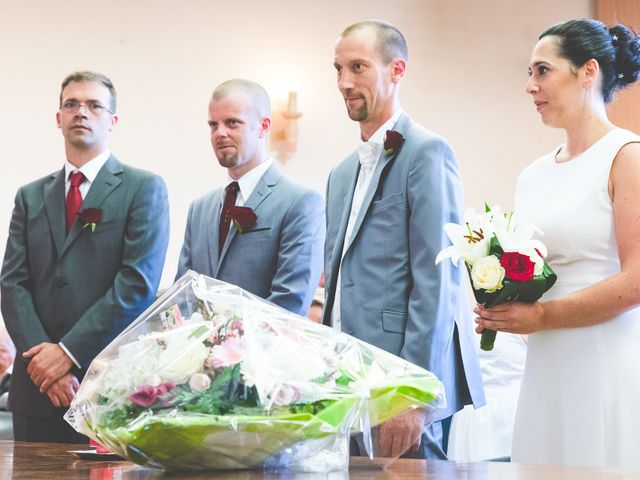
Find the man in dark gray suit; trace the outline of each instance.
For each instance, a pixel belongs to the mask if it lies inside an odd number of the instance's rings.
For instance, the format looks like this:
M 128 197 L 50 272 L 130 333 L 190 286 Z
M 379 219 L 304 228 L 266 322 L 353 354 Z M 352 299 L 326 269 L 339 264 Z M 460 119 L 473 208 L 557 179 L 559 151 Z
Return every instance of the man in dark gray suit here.
M 228 172 L 226 187 L 217 189 L 194 201 L 189 211 L 184 241 L 179 261 L 178 278 L 189 269 L 234 284 L 295 313 L 306 315 L 318 283 L 322 268 L 324 233 L 324 203 L 320 194 L 285 177 L 267 155 L 267 135 L 271 126 L 270 101 L 266 92 L 258 83 L 235 78 L 216 87 L 209 105 L 209 125 L 211 129 L 211 142 L 218 161 Z
M 67 159 L 63 169 L 20 188 L 16 196 L 0 280 L 2 314 L 17 351 L 10 388 L 9 407 L 13 414 L 15 440 L 28 441 L 75 442 L 88 440 L 72 429 L 63 419 L 63 415 L 92 359 L 119 333 L 152 302 L 159 283 L 167 247 L 169 228 L 167 192 L 163 180 L 156 175 L 121 164 L 107 149 L 107 136 L 117 123 L 115 89 L 108 77 L 92 72 L 76 72 L 63 80 L 57 122 L 63 134 Z
M 444 458 L 442 421 L 468 403 L 483 404 L 482 381 L 470 327 L 464 321 L 466 299 L 460 283 L 460 272 L 444 262 L 437 267 L 434 262 L 437 252 L 448 244 L 442 228 L 446 222 L 460 223 L 462 191 L 456 158 L 445 140 L 412 121 L 399 107 L 399 86 L 405 72 L 408 57 L 406 41 L 399 30 L 385 22 L 369 21 L 353 25 L 344 30 L 335 46 L 335 63 L 339 89 L 344 98 L 349 117 L 360 124 L 361 141 L 357 151 L 349 156 L 331 172 L 327 188 L 327 239 L 325 249 L 325 277 L 326 301 L 323 322 L 434 372 L 445 386 L 447 406 L 436 418 L 436 422 L 424 430 L 425 413 L 419 408 L 382 425 L 380 432 L 381 454 L 392 456 L 409 449 L 429 458 Z

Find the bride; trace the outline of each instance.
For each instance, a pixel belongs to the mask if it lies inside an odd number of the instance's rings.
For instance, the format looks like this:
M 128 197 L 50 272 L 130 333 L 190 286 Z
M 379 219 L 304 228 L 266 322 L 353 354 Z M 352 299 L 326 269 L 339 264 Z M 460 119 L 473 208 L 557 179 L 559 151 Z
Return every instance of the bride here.
M 515 462 L 623 467 L 640 467 L 640 287 L 640 137 L 611 123 L 605 110 L 615 91 L 634 83 L 640 74 L 640 43 L 635 32 L 621 25 L 608 28 L 598 20 L 574 20 L 547 28 L 539 37 L 529 65 L 530 78 L 526 87 L 544 124 L 565 130 L 567 142 L 532 163 L 520 175 L 516 190 L 516 209 L 520 216 L 542 228 L 548 251 L 547 260 L 558 276 L 558 283 L 538 302 L 531 304 L 515 302 L 488 309 L 476 306 L 478 333 L 485 328 L 530 335 L 527 358 L 515 425 L 512 458 Z

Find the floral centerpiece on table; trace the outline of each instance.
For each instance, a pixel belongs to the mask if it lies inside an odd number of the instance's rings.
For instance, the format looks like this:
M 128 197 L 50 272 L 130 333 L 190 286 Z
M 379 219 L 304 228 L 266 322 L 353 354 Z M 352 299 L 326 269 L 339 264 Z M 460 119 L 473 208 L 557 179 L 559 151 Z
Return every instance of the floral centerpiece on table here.
M 348 468 L 348 435 L 362 431 L 368 440 L 370 429 L 396 415 L 418 406 L 432 413 L 444 403 L 441 383 L 429 372 L 352 337 L 283 310 L 232 285 L 189 272 L 179 280 L 93 361 L 65 419 L 75 428 L 120 455 L 141 464 L 173 469 L 237 469 L 259 467 L 288 467 L 304 471 L 323 471 Z
M 485 212 L 478 215 L 473 208 L 465 210 L 463 226 L 450 223 L 443 227 L 453 245 L 442 250 L 436 258 L 436 264 L 449 257 L 456 266 L 461 258 L 465 262 L 470 277 L 476 301 L 487 308 L 511 301 L 533 302 L 539 299 L 555 282 L 557 278 L 550 266 L 544 261 L 547 251 L 545 245 L 539 240 L 533 238 L 535 234 L 542 235 L 541 231 L 534 225 L 518 221 L 514 212 L 502 212 L 499 206 L 490 207 L 485 203 Z M 485 328 L 481 338 L 481 349 L 488 351 L 492 350 L 495 342 L 496 332 Z

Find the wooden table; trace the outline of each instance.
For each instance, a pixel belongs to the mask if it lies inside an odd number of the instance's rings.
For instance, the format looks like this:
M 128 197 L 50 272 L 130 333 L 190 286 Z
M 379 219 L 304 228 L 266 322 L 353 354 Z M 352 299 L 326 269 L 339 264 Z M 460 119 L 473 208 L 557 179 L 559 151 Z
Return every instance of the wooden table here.
M 84 479 L 95 480 L 118 479 L 207 479 L 216 478 L 252 479 L 299 478 L 308 479 L 325 478 L 330 480 L 355 479 L 438 479 L 491 480 L 536 480 L 579 479 L 583 480 L 618 479 L 640 479 L 640 471 L 630 471 L 576 467 L 559 467 L 486 462 L 482 463 L 458 464 L 453 462 L 398 459 L 386 469 L 364 464 L 361 459 L 353 458 L 349 472 L 333 472 L 326 475 L 285 473 L 281 474 L 259 471 L 211 472 L 185 473 L 167 472 L 141 467 L 126 461 L 100 461 L 80 460 L 68 451 L 76 449 L 86 449 L 87 445 L 53 444 L 0 441 L 0 480 L 19 479 L 29 480 L 52 479 Z

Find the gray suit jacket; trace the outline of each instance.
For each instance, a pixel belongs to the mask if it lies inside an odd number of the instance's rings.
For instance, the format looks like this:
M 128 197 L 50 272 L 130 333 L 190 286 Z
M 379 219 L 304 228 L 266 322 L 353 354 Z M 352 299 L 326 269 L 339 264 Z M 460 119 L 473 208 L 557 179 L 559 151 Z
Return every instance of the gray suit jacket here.
M 184 241 L 180 257 L 177 277 L 182 276 L 189 269 L 238 286 L 295 313 L 306 315 L 319 281 L 322 268 L 323 246 L 325 232 L 324 203 L 320 194 L 296 183 L 281 174 L 277 166 L 273 165 L 264 174 L 244 206 L 254 209 L 257 216 L 256 225 L 241 233 L 232 224 L 222 250 L 219 255 L 219 223 L 223 189 L 219 188 L 197 200 L 190 207 Z
M 21 353 L 42 342 L 62 342 L 82 366 L 82 370 L 72 369 L 81 378 L 94 357 L 121 331 L 153 301 L 160 279 L 168 242 L 169 230 L 168 205 L 166 187 L 161 177 L 123 165 L 112 155 L 101 169 L 82 204 L 82 208 L 101 208 L 103 217 L 93 232 L 76 220 L 67 236 L 65 229 L 65 186 L 64 169 L 20 188 L 16 196 L 0 280 L 2 313 L 8 330 L 17 350 L 12 379 L 9 403 L 13 412 L 33 416 L 46 416 L 54 409 L 47 396 L 40 393 L 27 374 Z
M 382 152 L 353 230 L 351 241 L 343 253 L 343 246 L 353 193 L 359 170 L 358 153 L 353 153 L 331 172 L 327 188 L 327 240 L 325 246 L 326 301 L 323 322 L 330 325 L 339 269 L 341 273 L 340 315 L 343 331 L 386 350 L 433 372 L 444 383 L 448 407 L 438 417 L 445 418 L 469 403 L 484 404 L 484 397 L 480 370 L 469 325 L 465 327 L 459 312 L 464 310 L 465 295 L 461 289 L 461 272 L 446 261 L 437 266 L 434 261 L 438 252 L 449 244 L 442 229 L 446 222 L 459 223 L 462 206 L 462 190 L 456 158 L 446 141 L 421 127 L 403 113 L 394 127 L 405 139 L 403 146 L 392 155 Z

